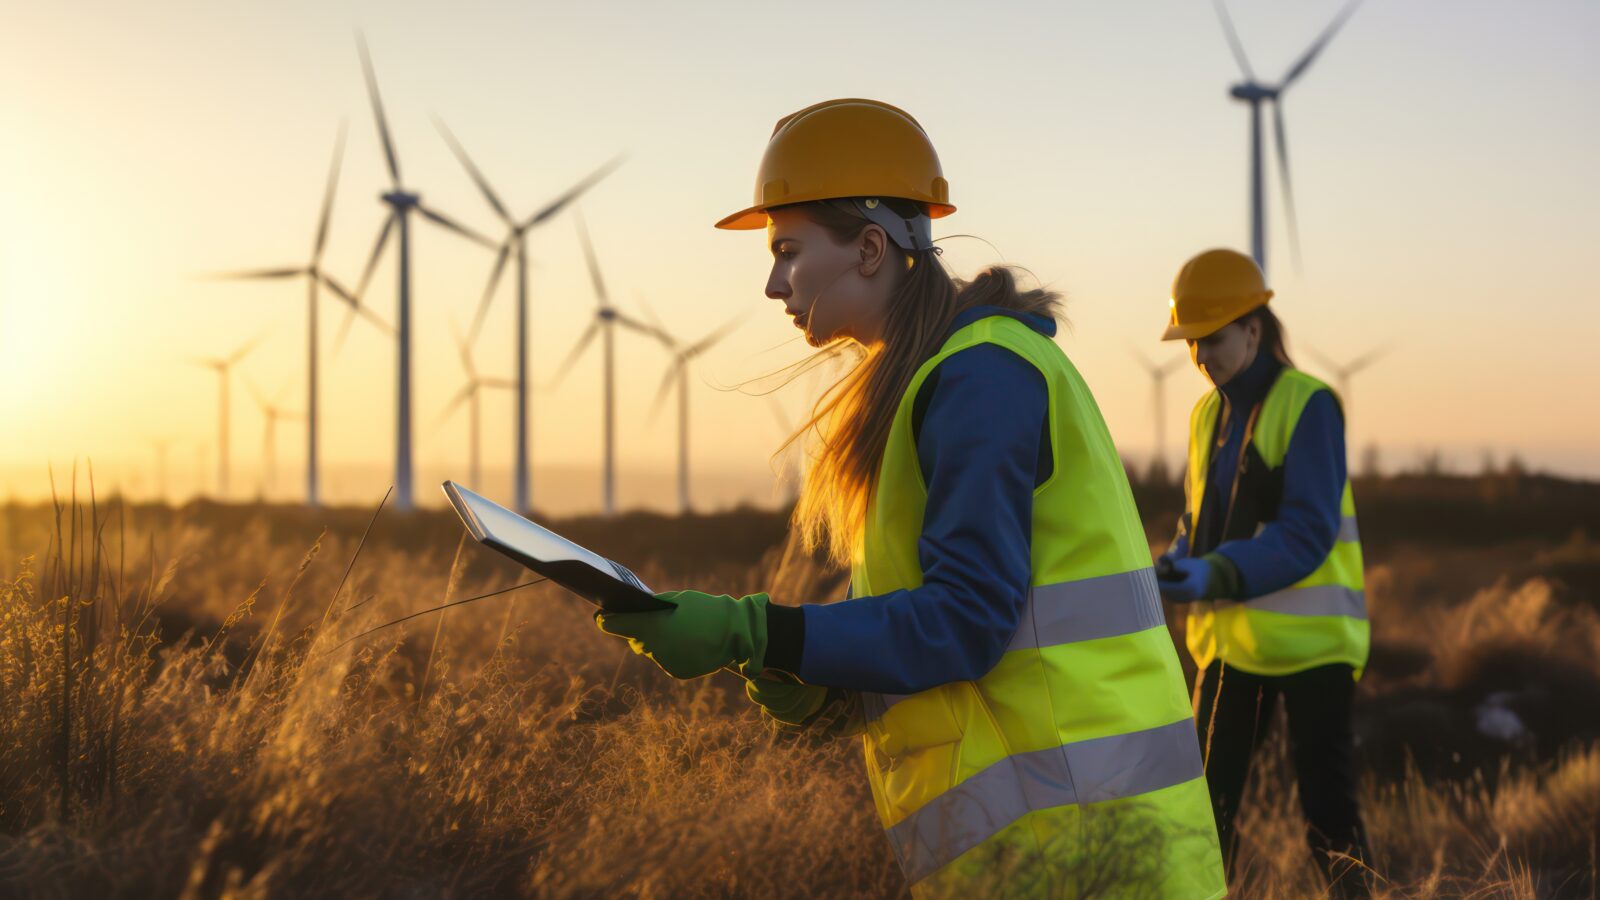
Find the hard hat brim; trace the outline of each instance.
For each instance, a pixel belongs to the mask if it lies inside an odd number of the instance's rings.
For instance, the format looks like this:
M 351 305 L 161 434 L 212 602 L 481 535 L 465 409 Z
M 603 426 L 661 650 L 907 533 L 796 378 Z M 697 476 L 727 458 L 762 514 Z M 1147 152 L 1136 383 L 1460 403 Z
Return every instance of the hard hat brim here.
M 1166 328 L 1161 337 L 1161 341 L 1186 340 L 1198 340 L 1211 335 L 1227 325 L 1243 317 L 1258 308 L 1267 305 L 1275 292 L 1268 290 L 1247 308 L 1229 317 L 1182 324 L 1172 323 Z
M 715 224 L 715 228 L 727 230 L 752 230 L 766 228 L 768 220 L 767 205 L 755 205 L 739 211 L 723 218 Z M 941 218 L 949 215 L 956 211 L 956 206 L 948 204 L 924 203 L 930 218 Z M 793 205 L 799 203 L 838 198 L 828 197 L 817 197 L 789 201 L 781 205 Z

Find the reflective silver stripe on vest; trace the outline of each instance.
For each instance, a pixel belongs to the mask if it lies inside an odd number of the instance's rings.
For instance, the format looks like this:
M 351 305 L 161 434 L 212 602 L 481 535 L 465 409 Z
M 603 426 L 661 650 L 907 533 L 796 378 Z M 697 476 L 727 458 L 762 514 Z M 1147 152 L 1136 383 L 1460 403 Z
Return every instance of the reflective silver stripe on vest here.
M 1218 603 L 1219 608 L 1228 605 L 1242 605 L 1246 608 L 1300 616 L 1341 616 L 1364 620 L 1367 616 L 1363 590 L 1353 589 L 1339 585 L 1321 585 L 1309 587 L 1285 589 L 1246 601 L 1242 604 Z
M 1340 529 L 1337 537 L 1337 541 L 1342 542 L 1359 542 L 1359 536 L 1357 519 L 1354 515 L 1341 517 Z
M 1132 797 L 1193 780 L 1204 774 L 1194 720 L 1186 718 L 1152 729 L 1067 744 L 1060 747 L 1009 756 L 941 794 L 886 832 L 910 883 L 917 883 L 1031 811 Z
M 1007 647 L 1007 652 L 1132 634 L 1166 624 L 1153 568 L 1147 567 L 1133 571 L 1032 587 L 1018 628 Z M 864 693 L 862 697 L 864 713 L 869 721 L 879 718 L 892 706 L 912 695 Z
M 1050 646 L 1131 634 L 1165 624 L 1154 568 L 1146 567 L 1135 571 L 1039 586 L 1032 589 L 1019 627 L 1008 646 L 1007 651 Z

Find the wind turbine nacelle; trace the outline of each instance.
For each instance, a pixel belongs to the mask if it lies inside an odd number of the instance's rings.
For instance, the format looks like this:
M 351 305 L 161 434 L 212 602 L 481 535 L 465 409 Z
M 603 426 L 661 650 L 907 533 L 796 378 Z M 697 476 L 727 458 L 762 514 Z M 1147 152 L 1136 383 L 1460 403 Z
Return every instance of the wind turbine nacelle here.
M 420 195 L 400 190 L 382 193 L 379 198 L 394 207 L 407 207 L 416 206 L 420 200 Z
M 1278 90 L 1253 82 L 1244 82 L 1231 87 L 1230 94 L 1233 98 L 1252 103 L 1258 103 L 1264 100 L 1275 99 L 1278 94 Z

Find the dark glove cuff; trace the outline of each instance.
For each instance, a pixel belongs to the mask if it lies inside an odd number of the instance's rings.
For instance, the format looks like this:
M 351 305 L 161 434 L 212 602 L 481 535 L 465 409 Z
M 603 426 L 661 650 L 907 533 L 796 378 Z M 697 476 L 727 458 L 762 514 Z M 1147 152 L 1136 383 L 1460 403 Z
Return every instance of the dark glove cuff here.
M 1209 563 L 1209 575 L 1203 598 L 1208 600 L 1221 599 L 1240 599 L 1242 580 L 1237 566 L 1225 556 L 1219 553 L 1214 552 L 1203 555 L 1202 559 Z
M 805 618 L 802 608 L 782 606 L 770 601 L 766 606 L 767 626 L 767 646 L 763 660 L 764 666 L 798 675 L 803 652 L 805 629 Z

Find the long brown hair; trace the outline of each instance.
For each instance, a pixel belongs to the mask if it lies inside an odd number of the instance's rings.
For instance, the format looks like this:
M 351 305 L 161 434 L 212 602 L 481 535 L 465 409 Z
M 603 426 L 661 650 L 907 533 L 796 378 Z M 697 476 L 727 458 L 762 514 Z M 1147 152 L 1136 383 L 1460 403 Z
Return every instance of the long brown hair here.
M 934 250 L 907 252 L 889 243 L 890 253 L 899 253 L 904 261 L 889 301 L 881 344 L 868 350 L 841 338 L 822 349 L 821 355 L 832 356 L 850 348 L 860 354 L 857 363 L 819 397 L 808 421 L 784 443 L 784 447 L 810 433 L 817 435 L 810 448 L 811 466 L 791 520 L 808 550 L 825 545 L 832 559 L 848 566 L 860 549 L 868 509 L 893 420 L 904 392 L 920 366 L 939 350 L 955 317 L 964 310 L 987 305 L 1058 319 L 1061 311 L 1059 294 L 1044 289 L 1020 290 L 1010 268 L 993 266 L 966 283 L 951 276 Z M 855 240 L 870 223 L 824 202 L 795 205 L 841 243 Z M 916 212 L 903 201 L 884 201 L 904 217 Z

